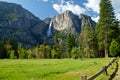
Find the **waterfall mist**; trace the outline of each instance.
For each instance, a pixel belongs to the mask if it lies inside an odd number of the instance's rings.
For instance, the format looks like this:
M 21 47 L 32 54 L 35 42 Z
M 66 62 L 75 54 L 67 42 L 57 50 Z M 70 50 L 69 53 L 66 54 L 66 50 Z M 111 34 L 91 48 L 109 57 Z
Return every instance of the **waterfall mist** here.
M 51 19 L 49 26 L 47 33 L 47 35 L 49 38 L 52 34 L 51 29 L 52 25 L 52 21 Z

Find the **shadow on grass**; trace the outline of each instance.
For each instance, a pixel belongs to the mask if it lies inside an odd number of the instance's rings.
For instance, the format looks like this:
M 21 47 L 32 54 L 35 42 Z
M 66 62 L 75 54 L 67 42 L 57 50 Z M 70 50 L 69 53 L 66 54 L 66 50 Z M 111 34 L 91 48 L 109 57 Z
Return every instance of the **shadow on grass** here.
M 118 72 L 118 68 L 119 66 L 117 61 L 116 64 L 116 68 L 114 72 L 112 74 L 108 80 L 113 80 L 114 78 L 117 74 L 116 73 Z

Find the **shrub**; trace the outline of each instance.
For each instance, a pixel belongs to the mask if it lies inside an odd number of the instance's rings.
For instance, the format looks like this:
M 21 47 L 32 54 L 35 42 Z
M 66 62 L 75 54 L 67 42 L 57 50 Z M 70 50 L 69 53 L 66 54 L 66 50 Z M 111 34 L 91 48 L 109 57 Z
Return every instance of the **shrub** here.
M 15 58 L 14 51 L 15 50 L 11 50 L 10 53 L 10 59 L 14 59 Z
M 120 45 L 117 41 L 113 39 L 109 48 L 110 50 L 110 55 L 113 56 L 113 57 L 118 55 L 120 51 Z

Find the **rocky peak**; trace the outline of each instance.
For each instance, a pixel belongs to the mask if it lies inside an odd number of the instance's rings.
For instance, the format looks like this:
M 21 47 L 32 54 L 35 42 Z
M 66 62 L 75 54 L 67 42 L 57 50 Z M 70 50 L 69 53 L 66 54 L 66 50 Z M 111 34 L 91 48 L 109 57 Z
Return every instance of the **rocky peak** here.
M 43 20 L 48 26 L 51 20 L 51 18 L 46 18 Z
M 63 14 L 66 16 L 71 16 L 71 18 L 74 14 L 73 15 L 72 11 L 66 10 Z
M 91 27 L 93 27 L 94 28 L 96 24 L 91 18 L 90 16 L 82 14 L 81 13 L 79 17 L 81 20 L 81 33 L 83 28 L 85 24 L 85 22 L 86 20 L 90 22 Z
M 91 17 L 87 15 L 83 14 L 80 14 L 79 18 L 86 19 L 91 19 Z
M 70 32 L 74 34 L 82 32 L 81 31 L 82 27 L 84 27 L 85 21 L 88 20 L 90 21 L 91 25 L 91 26 L 95 26 L 95 22 L 90 18 L 92 17 L 82 14 L 79 16 L 75 15 L 70 11 L 66 10 L 68 11 L 66 11 L 63 13 L 56 16 L 52 19 L 53 23 L 53 26 L 54 30 L 61 31 L 65 32 L 66 33 Z
M 70 31 L 68 32 L 72 31 L 70 32 L 72 33 L 76 31 L 75 29 L 77 28 L 74 28 L 78 26 L 75 25 L 75 21 L 74 20 L 76 16 L 70 11 L 65 11 L 65 12 L 56 16 L 52 19 L 53 23 L 53 28 L 58 31 L 62 31 L 66 32 Z

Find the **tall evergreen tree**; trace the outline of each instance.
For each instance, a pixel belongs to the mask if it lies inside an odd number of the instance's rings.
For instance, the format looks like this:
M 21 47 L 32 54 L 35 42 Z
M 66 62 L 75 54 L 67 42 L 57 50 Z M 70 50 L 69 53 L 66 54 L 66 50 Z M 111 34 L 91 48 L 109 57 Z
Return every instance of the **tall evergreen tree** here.
M 101 0 L 100 7 L 100 16 L 99 14 L 100 18 L 97 24 L 96 29 L 96 33 L 98 41 L 99 49 L 99 50 L 104 51 L 105 55 L 105 57 L 108 57 L 109 53 L 109 46 L 113 38 L 114 38 L 115 32 L 116 27 L 114 23 L 115 18 L 113 8 L 110 0 Z
M 58 33 L 55 33 L 54 38 L 54 43 L 53 48 L 55 51 L 53 52 L 56 52 L 56 57 L 58 57 L 58 52 L 59 44 L 58 37 Z
M 50 58 L 48 59 L 52 58 L 51 53 L 51 47 L 47 45 L 46 47 L 45 45 L 45 52 L 47 56 L 46 58 Z
M 16 40 L 17 39 L 11 38 L 10 38 L 8 42 L 9 42 L 9 43 L 12 47 L 12 48 L 14 51 L 15 56 L 18 57 L 19 56 L 18 51 L 18 44 Z
M 58 56 L 58 58 L 62 58 L 63 56 L 62 57 L 64 50 L 64 46 L 62 41 L 60 42 L 59 42 L 57 50 Z
M 47 41 L 48 40 L 44 39 L 43 44 L 45 47 L 47 45 Z
M 57 50 L 58 44 L 59 43 L 58 39 L 58 35 L 57 32 L 54 36 L 54 46 L 55 50 Z
M 19 57 L 20 59 L 24 59 L 26 54 L 26 52 L 21 43 L 20 43 L 18 47 L 18 51 Z
M 67 33 L 66 44 L 66 51 L 68 55 L 69 59 L 71 56 L 71 52 L 73 47 L 75 47 L 75 38 L 73 34 L 69 33 L 68 35 Z
M 57 53 L 56 54 L 55 56 L 58 58 L 62 58 L 63 53 L 64 49 L 64 45 L 63 40 L 61 33 L 56 33 L 54 36 L 54 44 L 53 49 L 57 51 L 53 51 Z
M 96 56 L 95 52 L 96 54 L 96 49 L 95 48 L 96 42 L 95 37 L 94 30 L 92 26 L 90 26 L 90 22 L 86 20 L 85 27 L 84 25 L 83 32 L 81 34 L 81 42 L 80 40 L 81 44 L 81 48 L 83 50 L 81 50 L 83 55 L 85 56 L 83 57 L 95 57 Z
M 1 59 L 6 58 L 7 58 L 7 55 L 4 45 L 5 47 L 6 41 L 4 37 L 0 43 L 0 58 L 3 58 Z

